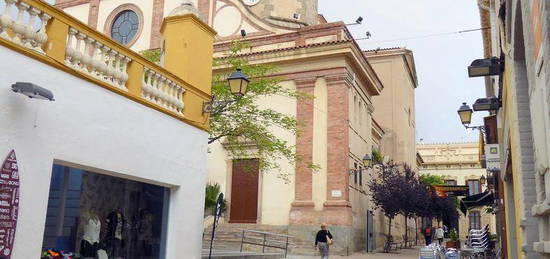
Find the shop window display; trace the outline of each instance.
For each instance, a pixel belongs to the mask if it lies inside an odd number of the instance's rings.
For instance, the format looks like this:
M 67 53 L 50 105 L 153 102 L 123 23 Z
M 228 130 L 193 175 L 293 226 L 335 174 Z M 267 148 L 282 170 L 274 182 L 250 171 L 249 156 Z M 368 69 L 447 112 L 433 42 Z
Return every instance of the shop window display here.
M 166 218 L 169 192 L 167 188 L 144 183 L 57 165 L 53 166 L 43 246 L 44 252 L 42 258 L 52 258 L 48 253 L 57 253 L 72 254 L 74 258 L 150 259 L 162 258 L 166 225 Z

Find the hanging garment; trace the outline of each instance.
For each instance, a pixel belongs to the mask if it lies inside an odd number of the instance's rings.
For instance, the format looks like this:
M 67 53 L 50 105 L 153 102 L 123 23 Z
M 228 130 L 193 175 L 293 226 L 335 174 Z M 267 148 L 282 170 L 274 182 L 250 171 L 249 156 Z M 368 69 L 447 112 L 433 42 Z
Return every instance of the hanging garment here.
M 83 239 L 84 240 L 88 241 L 90 244 L 99 243 L 100 240 L 101 222 L 97 216 L 92 216 L 88 221 L 84 228 L 84 232 Z

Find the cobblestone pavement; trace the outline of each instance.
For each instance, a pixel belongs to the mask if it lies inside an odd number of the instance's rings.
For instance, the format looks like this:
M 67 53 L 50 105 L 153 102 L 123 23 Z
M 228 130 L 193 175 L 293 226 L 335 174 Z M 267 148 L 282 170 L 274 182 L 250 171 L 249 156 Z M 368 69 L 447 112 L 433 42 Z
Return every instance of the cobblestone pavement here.
M 384 253 L 361 253 L 355 254 L 351 256 L 330 256 L 329 259 L 383 259 L 388 258 L 411 259 L 417 259 L 419 255 L 419 250 L 420 246 L 415 248 L 407 249 L 403 249 L 396 252 L 388 253 L 390 254 Z M 316 259 L 321 257 L 319 256 L 295 256 L 291 255 L 287 257 L 290 259 Z

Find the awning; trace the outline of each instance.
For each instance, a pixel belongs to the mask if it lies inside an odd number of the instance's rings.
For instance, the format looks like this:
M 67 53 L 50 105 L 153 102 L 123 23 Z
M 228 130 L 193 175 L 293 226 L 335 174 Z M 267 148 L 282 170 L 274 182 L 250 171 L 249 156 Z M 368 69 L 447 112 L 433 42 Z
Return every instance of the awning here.
M 469 196 L 466 197 L 460 200 L 460 208 L 464 215 L 466 215 L 467 211 L 472 208 L 492 205 L 494 202 L 494 195 L 492 192 L 486 191 L 485 192 Z

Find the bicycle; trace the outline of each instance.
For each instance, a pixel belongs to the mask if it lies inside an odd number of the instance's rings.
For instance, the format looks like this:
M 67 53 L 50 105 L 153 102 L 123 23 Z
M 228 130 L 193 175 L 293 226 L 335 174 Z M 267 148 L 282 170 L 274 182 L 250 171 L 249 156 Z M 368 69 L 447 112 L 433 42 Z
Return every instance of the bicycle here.
M 390 235 L 385 235 L 386 239 L 385 240 L 383 249 L 384 253 L 389 253 L 391 251 L 391 247 L 393 243 L 393 237 Z

